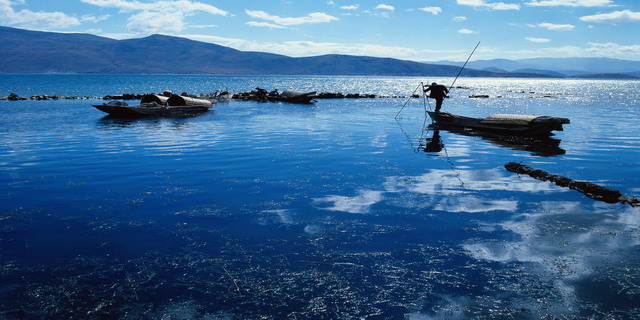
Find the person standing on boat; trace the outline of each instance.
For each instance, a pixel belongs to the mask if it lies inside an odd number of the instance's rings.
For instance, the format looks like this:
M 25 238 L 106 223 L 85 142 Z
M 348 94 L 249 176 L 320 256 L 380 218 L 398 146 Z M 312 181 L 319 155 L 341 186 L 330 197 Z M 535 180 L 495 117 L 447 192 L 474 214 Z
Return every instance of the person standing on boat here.
M 449 90 L 444 85 L 440 85 L 435 82 L 434 82 L 424 90 L 424 93 L 430 92 L 429 94 L 429 98 L 431 98 L 435 99 L 436 103 L 435 111 L 436 113 L 440 112 L 440 110 L 442 106 L 442 102 L 449 92 Z

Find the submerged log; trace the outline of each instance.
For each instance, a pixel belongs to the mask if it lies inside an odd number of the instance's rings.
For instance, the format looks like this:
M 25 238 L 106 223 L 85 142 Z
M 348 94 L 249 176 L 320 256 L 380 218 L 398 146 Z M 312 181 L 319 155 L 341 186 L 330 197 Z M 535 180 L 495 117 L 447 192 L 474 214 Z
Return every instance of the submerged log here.
M 635 197 L 626 197 L 622 195 L 620 191 L 604 187 L 591 182 L 575 180 L 562 176 L 554 175 L 542 170 L 533 168 L 519 163 L 510 162 L 504 165 L 506 170 L 515 173 L 528 175 L 538 180 L 552 182 L 561 187 L 567 187 L 571 189 L 576 190 L 584 194 L 588 197 L 592 199 L 609 203 L 621 203 L 628 204 L 634 207 L 640 206 L 640 201 Z

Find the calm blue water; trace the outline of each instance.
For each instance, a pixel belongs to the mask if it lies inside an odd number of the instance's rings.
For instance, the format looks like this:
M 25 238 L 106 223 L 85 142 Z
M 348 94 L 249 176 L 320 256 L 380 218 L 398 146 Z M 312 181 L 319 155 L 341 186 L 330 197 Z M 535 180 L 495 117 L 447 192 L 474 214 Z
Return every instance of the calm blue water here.
M 460 78 L 443 109 L 475 117 L 497 112 L 540 114 L 571 118 L 571 124 L 547 142 L 522 144 L 461 132 L 427 130 L 423 103 L 413 99 L 395 120 L 405 98 L 322 100 L 312 106 L 234 101 L 215 105 L 213 111 L 197 117 L 129 120 L 112 119 L 90 106 L 100 100 L 0 101 L 0 318 L 181 319 L 255 318 L 328 319 L 444 319 L 635 318 L 640 316 L 640 210 L 627 205 L 596 202 L 578 192 L 506 171 L 502 166 L 511 160 L 574 179 L 594 182 L 629 195 L 640 195 L 640 82 L 621 81 L 493 79 Z M 408 96 L 420 81 L 451 83 L 450 78 L 142 76 L 125 75 L 1 75 L 0 97 L 15 91 L 20 97 L 40 94 L 90 96 L 164 91 L 197 93 L 226 89 L 236 92 L 258 87 Z M 425 145 L 439 133 L 441 148 L 425 153 Z M 475 94 L 489 94 L 489 99 L 470 99 Z

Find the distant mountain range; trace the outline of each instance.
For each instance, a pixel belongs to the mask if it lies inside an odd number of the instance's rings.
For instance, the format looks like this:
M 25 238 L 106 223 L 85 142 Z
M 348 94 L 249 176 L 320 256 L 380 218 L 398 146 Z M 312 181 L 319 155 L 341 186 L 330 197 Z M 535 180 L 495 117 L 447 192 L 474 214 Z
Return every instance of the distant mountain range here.
M 553 77 L 596 78 L 607 78 L 630 79 L 640 78 L 640 61 L 633 61 L 605 58 L 534 58 L 530 59 L 510 60 L 505 59 L 483 60 L 470 61 L 467 65 L 467 67 L 480 70 L 495 72 L 524 73 L 531 73 L 545 75 Z M 431 62 L 429 63 L 462 66 L 463 62 L 444 61 Z
M 428 63 L 386 58 L 343 55 L 327 55 L 297 58 L 267 53 L 241 51 L 219 45 L 170 36 L 156 35 L 138 39 L 117 40 L 88 34 L 78 34 L 32 31 L 0 26 L 0 73 L 91 73 L 114 74 L 201 74 L 242 75 L 352 75 L 375 76 L 455 76 L 460 69 L 461 62 L 443 61 Z M 461 76 L 470 77 L 575 77 L 640 79 L 640 62 L 610 59 L 540 59 L 471 61 Z

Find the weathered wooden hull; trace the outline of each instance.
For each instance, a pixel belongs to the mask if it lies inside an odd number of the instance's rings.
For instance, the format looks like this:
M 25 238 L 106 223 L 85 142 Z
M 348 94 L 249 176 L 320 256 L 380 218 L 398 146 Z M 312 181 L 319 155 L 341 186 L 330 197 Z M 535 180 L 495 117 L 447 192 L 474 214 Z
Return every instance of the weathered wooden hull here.
M 145 95 L 141 100 L 140 105 L 134 106 L 130 106 L 123 102 L 119 102 L 115 101 L 99 105 L 92 105 L 97 109 L 107 113 L 112 116 L 119 117 L 136 117 L 159 116 L 164 116 L 190 114 L 195 114 L 205 112 L 211 109 L 212 103 L 206 100 L 180 96 L 176 95 L 172 95 L 168 97 L 157 95 Z
M 529 135 L 546 136 L 553 135 L 552 131 L 563 131 L 562 125 L 570 123 L 569 119 L 544 116 L 533 117 L 533 119 L 525 123 L 513 123 L 496 121 L 489 118 L 475 118 L 462 116 L 444 112 L 438 112 L 426 111 L 435 123 L 471 128 L 487 131 L 498 132 L 513 134 Z
M 152 107 L 142 106 L 116 106 L 105 104 L 100 105 L 92 105 L 97 109 L 107 113 L 112 116 L 121 117 L 136 117 L 161 116 L 201 113 L 210 110 L 210 107 L 200 107 L 186 106 L 172 107 L 156 106 Z

